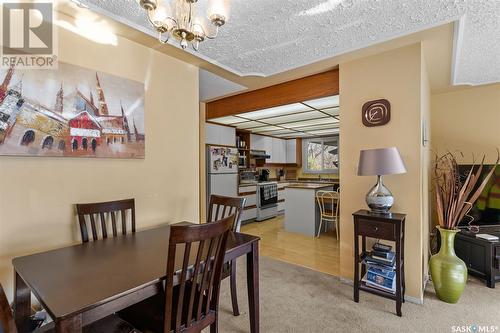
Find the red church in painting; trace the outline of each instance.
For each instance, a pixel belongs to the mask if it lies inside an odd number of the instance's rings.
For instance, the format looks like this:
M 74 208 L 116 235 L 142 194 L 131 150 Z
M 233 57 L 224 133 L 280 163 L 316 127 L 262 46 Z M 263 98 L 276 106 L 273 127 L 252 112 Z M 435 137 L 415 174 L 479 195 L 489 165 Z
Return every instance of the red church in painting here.
M 85 150 L 92 148 L 93 152 L 101 142 L 101 127 L 95 118 L 86 111 L 82 111 L 73 118 L 69 120 L 70 133 L 71 141 L 71 146 L 73 150 L 77 150 L 79 146 L 80 147 Z

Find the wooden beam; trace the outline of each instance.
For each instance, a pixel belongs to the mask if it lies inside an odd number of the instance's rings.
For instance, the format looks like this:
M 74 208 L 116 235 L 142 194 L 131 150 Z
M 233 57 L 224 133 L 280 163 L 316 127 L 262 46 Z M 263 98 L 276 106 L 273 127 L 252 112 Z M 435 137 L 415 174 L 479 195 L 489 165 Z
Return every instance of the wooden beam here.
M 339 94 L 339 70 L 335 69 L 330 71 L 287 82 L 264 88 L 232 96 L 211 102 L 206 104 L 206 119 L 210 119 L 264 109 L 324 97 L 335 95 Z

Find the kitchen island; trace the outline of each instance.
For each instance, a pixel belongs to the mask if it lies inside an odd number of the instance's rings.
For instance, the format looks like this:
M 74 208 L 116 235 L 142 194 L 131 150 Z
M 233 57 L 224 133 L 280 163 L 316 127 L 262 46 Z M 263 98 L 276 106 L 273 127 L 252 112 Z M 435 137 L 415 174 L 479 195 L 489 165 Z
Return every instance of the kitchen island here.
M 332 183 L 294 183 L 285 187 L 285 195 L 286 199 L 285 204 L 285 216 L 284 227 L 286 231 L 295 232 L 314 237 L 317 232 L 317 228 L 319 227 L 320 219 L 319 209 L 316 203 L 316 192 L 321 190 L 328 191 L 333 191 L 336 184 Z

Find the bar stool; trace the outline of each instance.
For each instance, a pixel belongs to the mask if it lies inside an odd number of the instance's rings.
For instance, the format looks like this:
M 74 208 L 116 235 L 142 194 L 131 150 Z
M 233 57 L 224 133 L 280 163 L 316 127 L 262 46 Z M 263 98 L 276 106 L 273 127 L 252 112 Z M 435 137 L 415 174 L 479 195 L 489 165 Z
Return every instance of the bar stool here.
M 316 198 L 320 211 L 320 224 L 318 230 L 317 237 L 319 237 L 324 221 L 325 223 L 325 230 L 327 223 L 332 223 L 335 227 L 336 232 L 337 240 L 339 239 L 339 215 L 340 193 L 340 188 L 338 188 L 337 191 L 316 191 Z

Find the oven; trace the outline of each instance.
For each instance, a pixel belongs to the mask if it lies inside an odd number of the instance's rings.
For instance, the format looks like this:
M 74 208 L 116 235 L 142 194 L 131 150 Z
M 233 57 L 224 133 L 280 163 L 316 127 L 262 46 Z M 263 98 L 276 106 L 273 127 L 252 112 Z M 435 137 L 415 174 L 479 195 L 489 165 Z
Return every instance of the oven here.
M 256 221 L 262 221 L 277 216 L 278 197 L 278 193 L 277 182 L 259 182 L 256 189 L 257 199 L 257 212 Z

